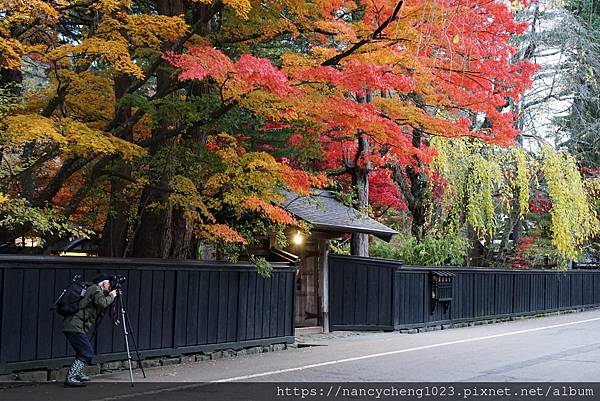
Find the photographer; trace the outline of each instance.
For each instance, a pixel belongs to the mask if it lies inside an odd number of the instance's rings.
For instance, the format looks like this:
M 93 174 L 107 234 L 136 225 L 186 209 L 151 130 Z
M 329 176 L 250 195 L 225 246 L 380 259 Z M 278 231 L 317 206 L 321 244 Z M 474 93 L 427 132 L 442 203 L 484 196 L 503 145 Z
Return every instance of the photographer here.
M 84 296 L 79 305 L 79 309 L 74 315 L 66 317 L 64 321 L 63 332 L 76 353 L 76 357 L 69 370 L 64 382 L 65 386 L 77 387 L 84 386 L 89 379 L 83 372 L 83 368 L 91 362 L 93 355 L 93 350 L 87 333 L 95 327 L 98 317 L 102 315 L 103 311 L 113 302 L 116 296 L 116 290 L 111 290 L 110 279 L 111 276 L 105 273 L 100 273 L 91 281 L 94 283 L 88 286 Z

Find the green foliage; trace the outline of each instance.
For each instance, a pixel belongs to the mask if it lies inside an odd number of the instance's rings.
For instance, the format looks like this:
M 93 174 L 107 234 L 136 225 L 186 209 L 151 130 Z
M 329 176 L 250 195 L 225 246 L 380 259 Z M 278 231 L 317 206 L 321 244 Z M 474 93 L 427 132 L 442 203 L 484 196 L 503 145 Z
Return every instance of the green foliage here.
M 494 236 L 498 228 L 498 209 L 497 194 L 506 195 L 508 187 L 503 175 L 504 168 L 503 164 L 510 152 L 484 143 L 478 140 L 466 138 L 462 139 L 435 138 L 432 142 L 432 146 L 439 152 L 431 167 L 440 174 L 447 182 L 442 204 L 441 221 L 454 232 L 461 230 L 466 223 L 470 224 L 479 238 L 490 238 Z
M 37 208 L 30 205 L 25 199 L 19 198 L 12 198 L 2 195 L 0 201 L 0 229 L 9 231 L 24 226 L 30 227 L 29 235 L 46 236 L 56 235 L 57 236 L 64 236 L 69 235 L 88 238 L 91 232 L 70 224 L 67 221 L 60 213 L 60 211 L 53 208 Z
M 272 270 L 273 268 L 270 262 L 268 262 L 265 258 L 256 256 L 255 255 L 251 255 L 249 259 L 251 263 L 255 265 L 258 273 L 261 277 L 267 278 L 271 277 Z
M 12 111 L 19 107 L 19 97 L 15 94 L 18 92 L 19 86 L 15 84 L 8 84 L 10 85 L 0 86 L 0 118 L 2 118 Z
M 600 4 L 592 0 L 568 0 L 564 2 L 564 7 L 574 13 L 581 22 L 585 24 L 590 28 L 594 30 L 600 30 Z
M 329 248 L 331 252 L 336 254 L 343 255 L 349 255 L 351 254 L 350 249 L 350 243 L 343 241 L 344 242 L 334 240 L 330 242 Z M 370 244 L 370 253 L 372 248 L 373 244 Z M 379 257 L 383 257 L 385 256 L 381 256 Z
M 468 250 L 468 242 L 463 236 L 454 236 L 446 238 L 441 238 L 431 234 L 427 234 L 419 242 L 415 237 L 411 236 L 403 238 L 397 237 L 389 243 L 376 239 L 370 245 L 370 256 L 391 259 L 396 259 L 400 260 L 406 264 L 428 266 L 463 266 Z

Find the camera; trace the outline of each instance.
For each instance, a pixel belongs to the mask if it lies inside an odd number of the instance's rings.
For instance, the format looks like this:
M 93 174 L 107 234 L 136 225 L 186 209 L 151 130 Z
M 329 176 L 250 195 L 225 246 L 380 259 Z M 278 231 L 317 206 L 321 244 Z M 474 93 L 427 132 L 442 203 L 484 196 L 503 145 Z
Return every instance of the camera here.
M 126 277 L 121 275 L 114 275 L 109 279 L 111 290 L 117 290 L 121 288 L 122 284 L 126 282 Z

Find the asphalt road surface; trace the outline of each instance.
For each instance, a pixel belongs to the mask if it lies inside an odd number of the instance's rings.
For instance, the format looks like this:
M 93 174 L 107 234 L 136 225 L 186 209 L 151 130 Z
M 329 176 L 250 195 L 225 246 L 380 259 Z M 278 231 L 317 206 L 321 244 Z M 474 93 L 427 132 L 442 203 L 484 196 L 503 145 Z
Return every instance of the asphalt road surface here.
M 210 397 L 193 398 L 209 387 L 199 382 L 285 382 L 558 382 L 600 382 L 600 310 L 585 312 L 414 334 L 376 333 L 318 340 L 316 346 L 219 360 L 146 369 L 147 379 L 142 379 L 141 372 L 135 371 L 136 388 L 129 388 L 129 372 L 121 372 L 94 378 L 95 385 L 84 389 L 64 389 L 58 384 L 39 385 L 8 389 L 0 392 L 0 400 L 25 399 L 29 400 L 78 399 L 85 393 L 88 399 L 172 400 L 178 394 L 186 394 L 193 399 L 210 399 Z

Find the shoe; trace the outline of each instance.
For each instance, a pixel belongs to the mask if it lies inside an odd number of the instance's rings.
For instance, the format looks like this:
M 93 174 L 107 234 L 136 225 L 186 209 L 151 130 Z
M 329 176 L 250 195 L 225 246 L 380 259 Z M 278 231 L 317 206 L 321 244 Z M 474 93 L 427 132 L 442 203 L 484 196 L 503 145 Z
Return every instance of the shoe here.
M 76 376 L 76 379 L 81 382 L 87 382 L 91 380 L 91 378 L 83 373 L 81 373 Z
M 83 362 L 76 359 L 70 367 L 64 382 L 65 387 L 83 387 L 87 385 L 78 379 L 78 376 L 82 374 L 82 370 L 85 365 Z
M 64 386 L 67 387 L 85 387 L 86 385 L 86 383 L 85 382 L 81 382 L 73 378 L 73 379 L 68 380 L 66 379 L 64 383 Z

